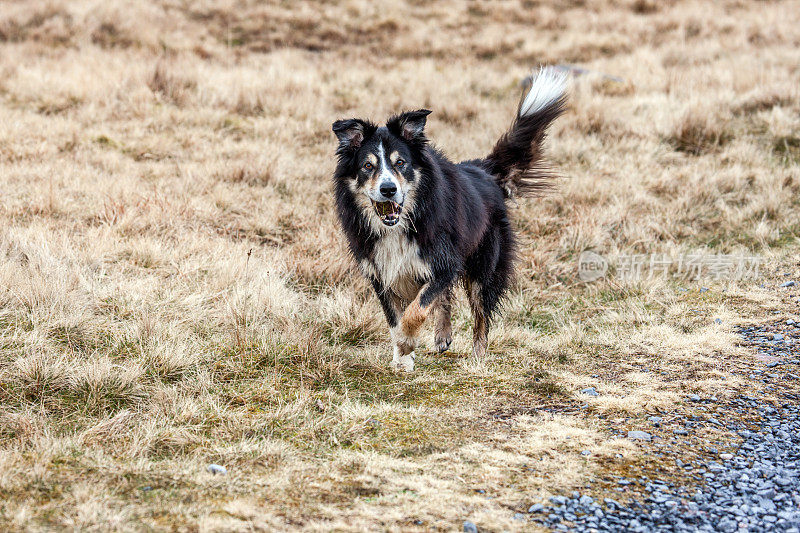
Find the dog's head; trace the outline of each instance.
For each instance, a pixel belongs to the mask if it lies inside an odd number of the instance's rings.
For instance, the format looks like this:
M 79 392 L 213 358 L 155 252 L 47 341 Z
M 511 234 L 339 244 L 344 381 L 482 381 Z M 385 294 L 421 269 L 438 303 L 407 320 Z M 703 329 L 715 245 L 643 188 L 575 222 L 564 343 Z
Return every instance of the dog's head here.
M 421 175 L 420 169 L 427 140 L 424 133 L 426 118 L 430 111 L 423 109 L 415 111 L 406 112 L 391 118 L 383 128 L 366 121 L 358 119 L 339 120 L 333 123 L 332 128 L 340 143 L 337 151 L 339 162 L 336 178 L 344 181 L 367 218 L 374 222 L 381 221 L 375 227 L 393 227 L 402 219 L 404 211 L 409 212 L 413 205 L 414 193 Z

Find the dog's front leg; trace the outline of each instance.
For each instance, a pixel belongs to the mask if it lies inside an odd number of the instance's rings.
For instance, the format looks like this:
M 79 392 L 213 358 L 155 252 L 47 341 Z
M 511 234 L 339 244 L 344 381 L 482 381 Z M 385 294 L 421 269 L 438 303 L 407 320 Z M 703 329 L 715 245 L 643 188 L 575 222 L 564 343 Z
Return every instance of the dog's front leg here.
M 412 371 L 414 368 L 414 357 L 413 352 L 416 346 L 416 339 L 403 334 L 400 321 L 403 311 L 404 303 L 400 297 L 393 293 L 392 289 L 384 288 L 381 283 L 373 279 L 372 281 L 373 287 L 380 302 L 390 329 L 390 336 L 393 348 L 393 358 L 391 364 L 392 368 L 397 370 Z
M 424 293 L 428 285 L 426 284 L 404 311 L 399 324 L 399 333 L 398 340 L 401 345 L 401 349 L 408 349 L 413 350 L 416 345 L 416 338 L 419 330 L 427 318 L 433 306 L 432 304 L 422 305 L 421 301 L 421 297 Z
M 414 368 L 414 352 L 418 343 L 418 332 L 430 312 L 432 305 L 422 306 L 419 301 L 426 285 L 419 292 L 412 302 L 405 308 L 400 319 L 390 330 L 393 347 L 393 353 L 392 368 L 411 372 Z
M 453 275 L 446 275 L 424 285 L 419 291 L 414 299 L 405 309 L 397 327 L 392 328 L 392 337 L 395 348 L 395 358 L 392 365 L 400 365 L 406 370 L 413 370 L 413 354 L 418 342 L 418 333 L 427 318 L 437 303 L 449 303 Z
M 393 357 L 391 365 L 395 370 L 401 370 L 409 372 L 414 370 L 414 351 L 416 347 L 416 338 L 410 337 L 402 333 L 402 329 L 399 325 L 391 328 L 390 333 L 393 346 Z

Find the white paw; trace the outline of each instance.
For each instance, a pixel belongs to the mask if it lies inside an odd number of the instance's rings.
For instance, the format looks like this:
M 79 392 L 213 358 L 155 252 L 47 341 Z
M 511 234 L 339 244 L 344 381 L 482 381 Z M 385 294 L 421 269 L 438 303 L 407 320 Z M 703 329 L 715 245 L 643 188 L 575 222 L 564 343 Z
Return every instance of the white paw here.
M 418 343 L 417 337 L 411 337 L 403 333 L 399 326 L 390 330 L 391 339 L 394 349 L 396 355 L 405 355 L 414 351 Z
M 391 363 L 391 367 L 395 370 L 399 371 L 410 372 L 414 370 L 414 358 L 413 354 L 400 355 L 395 352 Z
M 414 370 L 414 350 L 417 345 L 417 339 L 414 337 L 410 337 L 404 334 L 399 326 L 390 330 L 391 337 L 393 348 L 393 358 L 391 364 L 391 368 L 400 371 L 410 372 Z

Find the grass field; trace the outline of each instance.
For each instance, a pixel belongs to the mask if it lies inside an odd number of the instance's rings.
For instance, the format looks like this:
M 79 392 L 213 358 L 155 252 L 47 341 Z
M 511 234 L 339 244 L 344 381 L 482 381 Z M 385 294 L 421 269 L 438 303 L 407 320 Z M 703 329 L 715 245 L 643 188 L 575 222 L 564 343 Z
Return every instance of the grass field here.
M 649 414 L 669 413 L 692 391 L 729 396 L 745 385 L 731 371 L 752 357 L 738 342 L 732 326 L 786 304 L 753 281 L 660 279 L 579 283 L 576 258 L 590 248 L 612 260 L 622 254 L 745 253 L 764 257 L 764 277 L 797 269 L 800 212 L 800 2 L 599 0 L 391 2 L 113 1 L 6 0 L 0 4 L 0 527 L 4 530 L 454 530 L 467 518 L 490 530 L 520 529 L 512 514 L 559 491 L 603 491 L 601 480 L 612 472 L 664 467 L 643 461 L 642 447 L 610 430 L 637 427 Z M 454 159 L 483 156 L 511 121 L 523 79 L 538 64 L 572 64 L 592 71 L 573 80 L 569 111 L 552 129 L 547 153 L 564 177 L 546 198 L 520 201 L 513 214 L 522 245 L 517 277 L 484 359 L 470 357 L 470 316 L 462 293 L 455 308 L 453 353 L 437 356 L 429 333 L 413 374 L 390 371 L 391 347 L 379 305 L 347 255 L 329 197 L 336 142 L 329 126 L 335 119 L 362 116 L 379 120 L 402 109 L 432 108 L 427 134 Z M 206 472 L 211 462 L 228 468 L 224 477 Z M 579 394 L 595 386 L 600 397 Z

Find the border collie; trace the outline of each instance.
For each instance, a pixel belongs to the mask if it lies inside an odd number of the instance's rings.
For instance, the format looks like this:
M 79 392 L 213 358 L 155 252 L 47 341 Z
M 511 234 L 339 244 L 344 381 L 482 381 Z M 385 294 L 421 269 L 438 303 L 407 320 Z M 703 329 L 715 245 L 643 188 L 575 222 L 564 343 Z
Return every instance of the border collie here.
M 339 141 L 334 187 L 337 214 L 349 244 L 350 251 L 375 290 L 389 326 L 393 349 L 392 368 L 413 371 L 418 332 L 431 311 L 435 314 L 435 345 L 440 352 L 446 351 L 452 341 L 451 306 L 454 285 L 462 281 L 473 315 L 473 354 L 478 357 L 486 355 L 489 323 L 512 278 L 516 244 L 507 209 L 509 199 L 545 190 L 552 175 L 543 163 L 542 145 L 548 126 L 565 111 L 567 82 L 566 74 L 547 66 L 529 81 L 530 87 L 521 99 L 515 120 L 487 157 L 455 163 L 428 142 L 424 130 L 429 109 L 400 113 L 381 127 L 362 119 L 338 120 L 331 126 Z

